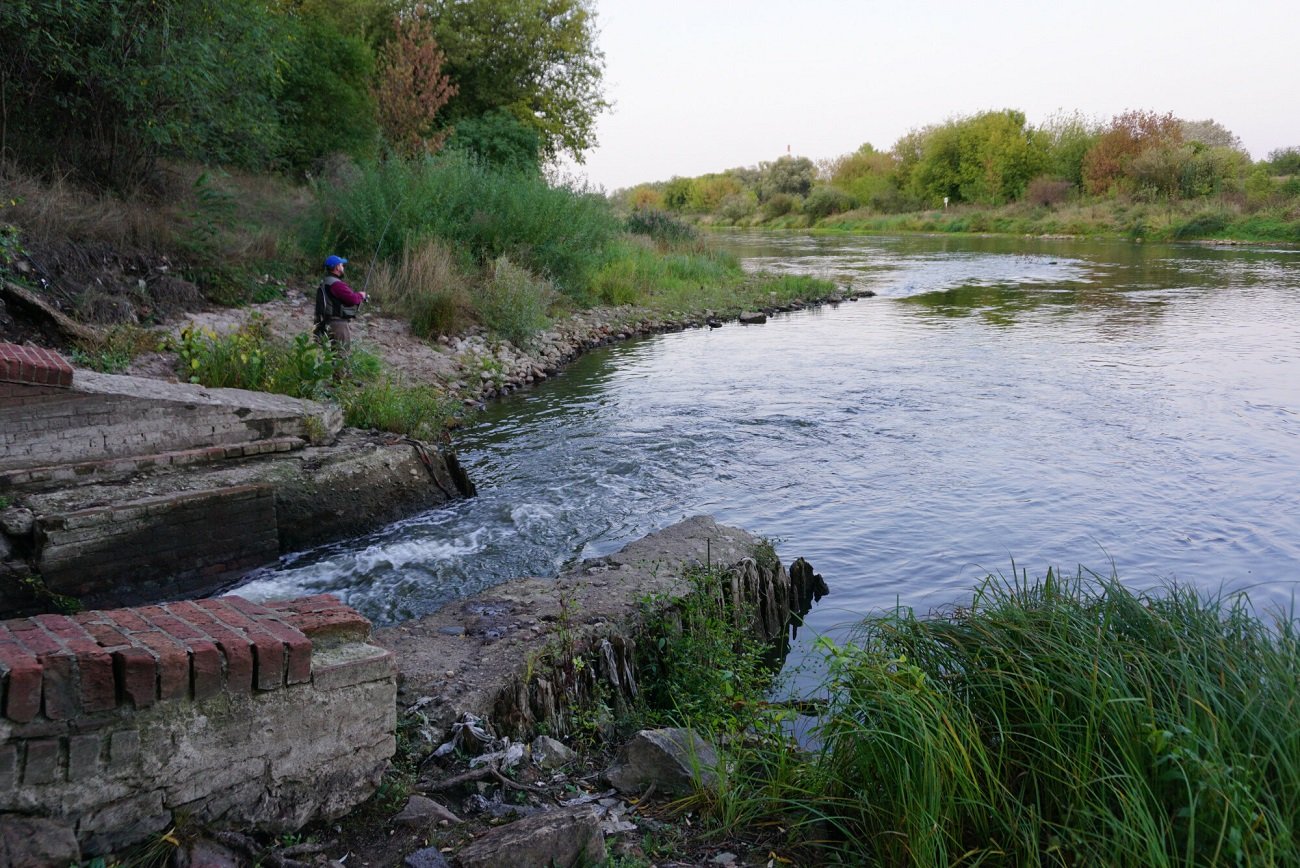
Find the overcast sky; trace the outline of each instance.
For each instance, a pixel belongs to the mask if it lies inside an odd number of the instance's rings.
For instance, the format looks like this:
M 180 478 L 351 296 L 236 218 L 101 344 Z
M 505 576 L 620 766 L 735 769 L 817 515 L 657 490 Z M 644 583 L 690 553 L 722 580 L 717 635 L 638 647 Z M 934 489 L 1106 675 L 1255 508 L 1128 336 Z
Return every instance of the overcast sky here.
M 988 109 L 1018 108 L 1037 126 L 1062 109 L 1105 121 L 1128 108 L 1169 112 L 1188 120 L 1215 119 L 1237 135 L 1256 160 L 1274 149 L 1300 145 L 1300 5 L 1293 0 L 1118 0 L 1013 2 L 1009 0 L 862 0 L 752 0 L 596 0 L 599 43 L 606 56 L 605 93 L 616 106 L 598 120 L 598 145 L 573 172 L 607 191 L 679 175 L 693 176 L 774 159 L 788 152 L 818 160 L 852 151 L 866 141 L 885 150 L 910 129 Z

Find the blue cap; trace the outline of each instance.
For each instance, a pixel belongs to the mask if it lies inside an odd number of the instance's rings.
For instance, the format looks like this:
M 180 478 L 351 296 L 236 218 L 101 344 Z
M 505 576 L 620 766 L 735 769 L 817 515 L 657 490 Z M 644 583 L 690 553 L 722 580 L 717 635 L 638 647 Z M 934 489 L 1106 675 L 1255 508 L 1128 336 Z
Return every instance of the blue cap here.
M 336 255 L 330 255 L 325 259 L 324 266 L 326 270 L 331 270 L 335 267 L 341 264 L 346 264 L 349 260 Z

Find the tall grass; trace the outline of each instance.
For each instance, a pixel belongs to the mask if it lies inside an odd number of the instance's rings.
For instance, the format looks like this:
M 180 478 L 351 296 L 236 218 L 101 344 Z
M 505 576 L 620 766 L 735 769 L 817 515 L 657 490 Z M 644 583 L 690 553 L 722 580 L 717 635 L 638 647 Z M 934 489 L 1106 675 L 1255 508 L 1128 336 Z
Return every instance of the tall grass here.
M 374 265 L 370 274 L 373 297 L 378 304 L 408 320 L 416 334 L 425 337 L 458 333 L 472 321 L 472 300 L 471 289 L 474 279 L 470 271 L 448 244 L 438 238 L 427 238 L 404 247 L 397 263 L 380 262 Z
M 308 227 L 307 248 L 315 252 L 344 251 L 357 256 L 377 252 L 377 259 L 396 258 L 404 245 L 433 237 L 465 248 L 482 264 L 504 255 L 533 272 L 552 281 L 566 294 L 578 300 L 584 299 L 589 280 L 603 259 L 605 247 L 622 231 L 619 220 L 603 197 L 565 186 L 550 187 L 543 178 L 494 170 L 452 153 L 441 157 L 407 161 L 393 160 L 359 166 L 349 180 L 317 187 L 318 207 Z
M 1141 865 L 1300 864 L 1300 727 L 1300 643 L 1291 618 L 1265 625 L 1242 596 L 1217 597 L 1176 586 L 1154 595 L 1132 593 L 1114 580 L 1082 575 L 1068 578 L 1050 573 L 1043 581 L 991 578 L 977 590 L 972 606 L 925 619 L 906 609 L 866 621 L 852 643 L 825 646 L 830 665 L 826 686 L 829 706 L 814 734 L 821 747 L 790 780 L 790 787 L 752 794 L 777 813 L 818 817 L 835 857 L 862 864 Z

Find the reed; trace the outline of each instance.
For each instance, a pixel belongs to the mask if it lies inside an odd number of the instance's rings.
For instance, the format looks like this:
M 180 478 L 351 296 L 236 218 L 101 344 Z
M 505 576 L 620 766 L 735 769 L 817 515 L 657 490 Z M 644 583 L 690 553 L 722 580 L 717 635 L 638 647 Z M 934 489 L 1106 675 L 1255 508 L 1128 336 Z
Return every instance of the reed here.
M 971 605 L 923 619 L 907 608 L 868 619 L 846 645 L 823 643 L 829 665 L 824 688 L 829 705 L 812 735 L 819 748 L 784 778 L 799 784 L 773 790 L 770 780 L 740 797 L 768 805 L 768 814 L 812 818 L 823 833 L 815 844 L 836 858 L 859 864 L 1144 865 L 1296 864 L 1300 859 L 1300 733 L 1294 723 L 1300 704 L 1300 643 L 1290 614 L 1269 624 L 1255 615 L 1246 596 L 1209 595 L 1178 585 L 1154 594 L 1132 592 L 1113 579 L 1082 573 L 1070 578 L 1051 572 L 1043 580 L 991 577 L 977 590 Z

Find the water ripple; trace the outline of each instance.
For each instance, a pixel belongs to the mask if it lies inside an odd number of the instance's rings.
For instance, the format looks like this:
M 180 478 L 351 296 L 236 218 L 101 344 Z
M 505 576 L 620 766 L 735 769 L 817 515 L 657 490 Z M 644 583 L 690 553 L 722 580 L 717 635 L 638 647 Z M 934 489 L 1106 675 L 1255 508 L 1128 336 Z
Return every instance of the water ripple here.
M 278 568 L 257 573 L 241 591 L 258 596 L 335 591 L 381 623 L 411 617 L 516 575 L 551 575 L 576 559 L 610 552 L 633 539 L 699 511 L 776 539 L 783 557 L 807 556 L 832 585 L 832 595 L 810 618 L 805 638 L 898 602 L 926 607 L 962 601 L 988 572 L 1087 567 L 1145 588 L 1171 578 L 1215 588 L 1247 587 L 1260 605 L 1286 605 L 1300 580 L 1300 287 L 1295 252 L 995 239 L 870 239 L 745 235 L 730 240 L 749 265 L 829 275 L 841 283 L 877 288 L 880 298 L 776 318 L 760 329 L 731 327 L 661 336 L 593 353 L 545 385 L 502 402 L 457 436 L 457 447 L 480 496 L 343 545 L 287 558 Z

